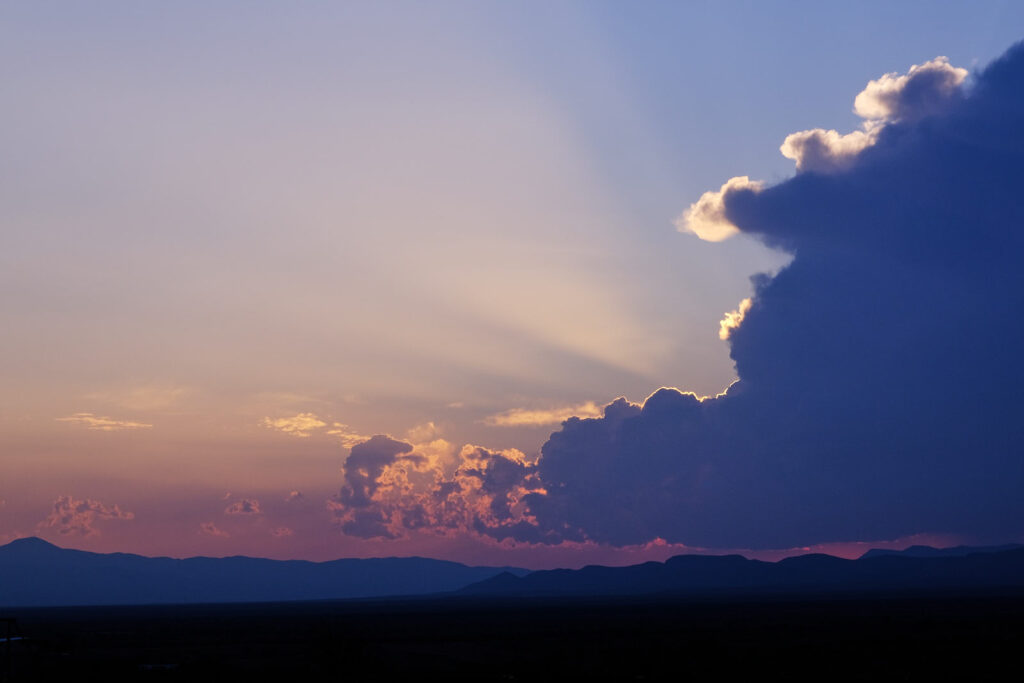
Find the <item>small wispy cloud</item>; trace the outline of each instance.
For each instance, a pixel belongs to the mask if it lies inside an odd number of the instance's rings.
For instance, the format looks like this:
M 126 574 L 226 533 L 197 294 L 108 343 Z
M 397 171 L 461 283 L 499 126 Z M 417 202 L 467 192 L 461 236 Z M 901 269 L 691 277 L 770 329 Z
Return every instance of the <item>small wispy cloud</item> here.
M 283 526 L 274 528 L 270 531 L 271 535 L 275 537 L 280 538 L 292 536 L 294 532 L 291 528 Z
M 331 429 L 325 433 L 337 437 L 345 448 L 351 448 L 356 445 L 369 439 L 369 436 L 360 434 L 347 425 L 338 422 L 334 422 Z
M 603 413 L 602 408 L 593 401 L 590 401 L 575 405 L 562 406 L 546 409 L 536 409 L 516 408 L 485 417 L 482 422 L 490 426 L 510 427 L 525 426 L 539 426 L 559 424 L 572 417 L 589 418 L 600 417 Z
M 259 500 L 254 499 L 241 499 L 229 505 L 225 510 L 225 514 L 230 515 L 257 515 L 261 513 Z
M 430 421 L 415 426 L 406 432 L 405 438 L 413 444 L 427 443 L 436 440 L 442 436 L 442 429 L 432 421 Z
M 119 420 L 107 417 L 97 416 L 91 413 L 85 412 L 81 412 L 66 417 L 56 418 L 55 421 L 66 422 L 82 426 L 90 430 L 109 431 L 116 431 L 152 428 L 152 424 L 138 422 L 125 420 Z
M 328 425 L 314 413 L 308 412 L 306 413 L 299 413 L 294 416 L 278 418 L 265 417 L 262 422 L 263 426 L 289 435 L 301 438 L 309 437 L 312 432 Z
M 287 496 L 285 500 L 287 502 L 295 502 L 303 500 L 305 497 L 302 492 L 297 490 L 292 490 Z
M 203 535 L 226 538 L 230 536 L 227 532 L 222 530 L 215 525 L 211 520 L 210 522 L 202 522 L 199 526 L 199 533 Z

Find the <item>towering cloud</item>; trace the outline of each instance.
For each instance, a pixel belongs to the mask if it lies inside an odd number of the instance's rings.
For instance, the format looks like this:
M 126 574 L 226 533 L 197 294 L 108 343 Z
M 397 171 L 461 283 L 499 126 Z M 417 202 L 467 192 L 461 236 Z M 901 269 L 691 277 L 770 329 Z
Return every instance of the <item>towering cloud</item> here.
M 470 529 L 484 535 L 532 542 L 591 541 L 626 546 L 658 539 L 706 547 L 788 547 L 833 541 L 885 539 L 925 532 L 963 534 L 979 540 L 1020 538 L 1024 531 L 1024 383 L 1024 200 L 1024 48 L 1018 45 L 964 87 L 966 73 L 941 58 L 871 82 L 855 102 L 868 124 L 850 137 L 831 131 L 807 131 L 788 138 L 783 148 L 799 165 L 795 177 L 769 188 L 741 177 L 704 196 L 681 218 L 681 227 L 713 241 L 739 230 L 794 257 L 778 274 L 754 276 L 754 295 L 721 323 L 739 378 L 722 396 L 706 400 L 674 389 L 659 389 L 640 406 L 619 398 L 592 419 L 569 418 L 549 439 L 536 463 L 481 449 L 464 451 L 454 476 L 440 476 L 412 446 L 378 437 L 353 450 L 336 510 L 352 534 L 395 535 L 414 528 Z
M 1024 50 L 1019 46 L 981 73 L 970 91 L 961 90 L 965 73 L 939 58 L 900 77 L 889 75 L 871 83 L 856 101 L 859 112 L 885 121 L 872 129 L 873 141 L 821 174 L 813 166 L 775 187 L 731 187 L 722 193 L 719 215 L 739 230 L 793 254 L 793 261 L 774 277 L 754 277 L 755 294 L 740 316 L 731 317 L 727 336 L 740 380 L 722 397 L 704 401 L 668 388 L 655 393 L 641 406 L 613 403 L 600 420 L 568 420 L 544 447 L 537 471 L 546 493 L 527 496 L 529 509 L 544 530 L 568 527 L 592 540 L 620 544 L 657 538 L 703 546 L 787 547 L 825 541 L 888 538 L 925 531 L 961 533 L 981 538 L 1017 538 L 1024 532 L 1024 442 L 1021 350 L 1024 346 L 1024 201 Z

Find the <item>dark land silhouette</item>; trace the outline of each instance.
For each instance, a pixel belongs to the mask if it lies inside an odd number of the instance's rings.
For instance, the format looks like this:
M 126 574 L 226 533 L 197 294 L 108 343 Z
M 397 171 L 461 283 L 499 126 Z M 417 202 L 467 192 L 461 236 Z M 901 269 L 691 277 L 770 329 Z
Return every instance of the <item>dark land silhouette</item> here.
M 1019 678 L 1019 655 L 1024 638 L 1024 595 L 883 597 L 863 594 L 859 596 L 763 599 L 684 599 L 680 597 L 448 599 L 115 607 L 39 608 L 18 610 L 20 630 L 26 638 L 12 655 L 11 680 L 197 681 L 422 680 L 746 680 L 974 680 Z
M 533 572 L 520 576 L 505 572 L 463 589 L 462 594 L 486 596 L 541 596 L 744 595 L 810 594 L 824 592 L 926 592 L 1024 589 L 1024 547 L 934 549 L 918 546 L 902 552 L 868 552 L 859 559 L 849 560 L 821 554 L 800 555 L 773 562 L 753 560 L 737 555 L 716 556 L 684 555 L 672 557 L 663 563 L 651 562 L 625 567 L 588 566 L 578 570 L 563 569 Z
M 770 563 L 733 556 L 678 556 L 661 563 L 524 573 L 415 558 L 325 562 L 278 562 L 248 558 L 176 560 L 64 550 L 38 539 L 23 539 L 0 548 L 0 618 L 12 619 L 18 640 L 0 648 L 0 680 L 215 681 L 242 679 L 252 681 L 332 679 L 383 680 L 430 676 L 453 680 L 510 680 L 585 677 L 606 680 L 755 677 L 759 679 L 932 680 L 946 678 L 1012 678 L 1019 673 L 1017 655 L 1024 640 L 1024 547 L 934 549 L 917 547 L 898 552 L 868 552 L 856 561 L 811 554 Z M 333 589 L 334 593 L 380 590 L 406 596 L 369 599 L 237 602 L 248 595 L 266 596 L 273 582 L 297 582 L 297 586 L 277 586 L 275 594 L 308 595 L 329 590 L 309 577 L 349 582 Z M 155 596 L 192 604 L 57 606 L 68 594 L 81 603 L 105 595 L 124 601 Z
M 245 557 L 172 559 L 120 553 L 106 554 L 64 549 L 37 538 L 22 538 L 0 547 L 0 607 L 185 603 L 213 603 L 312 600 L 437 593 L 455 590 L 502 572 L 521 574 L 528 570 L 513 568 L 471 567 L 454 562 L 415 557 L 401 558 L 345 559 L 326 562 L 284 561 Z

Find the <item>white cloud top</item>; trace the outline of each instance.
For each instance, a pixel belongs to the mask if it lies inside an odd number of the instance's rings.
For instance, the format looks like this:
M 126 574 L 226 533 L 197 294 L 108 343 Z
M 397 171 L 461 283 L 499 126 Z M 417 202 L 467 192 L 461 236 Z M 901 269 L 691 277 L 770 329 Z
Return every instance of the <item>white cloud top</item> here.
M 961 87 L 968 74 L 968 70 L 952 66 L 946 57 L 940 56 L 921 65 L 914 65 L 903 75 L 892 72 L 870 81 L 862 92 L 857 95 L 854 102 L 854 112 L 863 119 L 862 129 L 843 135 L 834 130 L 816 129 L 797 132 L 787 136 L 780 149 L 783 156 L 795 160 L 797 172 L 830 173 L 847 169 L 863 149 L 874 145 L 881 130 L 891 123 L 917 120 L 942 111 L 961 94 Z
M 707 191 L 674 222 L 679 232 L 690 233 L 705 241 L 718 242 L 729 238 L 738 232 L 738 228 L 729 221 L 725 214 L 724 196 L 729 192 L 744 189 L 759 191 L 763 185 L 760 181 L 751 181 L 748 176 L 731 177 L 718 191 Z
M 780 148 L 782 155 L 796 162 L 796 172 L 832 173 L 849 169 L 863 150 L 875 144 L 882 129 L 889 124 L 899 122 L 912 122 L 944 110 L 962 94 L 962 86 L 968 74 L 966 69 L 952 66 L 946 57 L 940 56 L 920 65 L 912 65 L 905 75 L 892 72 L 870 81 L 854 102 L 854 112 L 864 119 L 861 129 L 846 134 L 820 128 L 795 132 L 786 137 Z M 729 238 L 740 230 L 726 218 L 724 198 L 727 192 L 737 189 L 762 190 L 763 183 L 742 176 L 732 178 L 717 191 L 706 192 L 674 222 L 681 232 L 693 234 L 705 241 L 718 242 Z
M 875 143 L 874 132 L 856 131 L 843 135 L 834 130 L 818 129 L 795 132 L 786 137 L 780 149 L 783 156 L 796 162 L 797 173 L 808 171 L 824 173 L 847 169 L 861 151 Z
M 951 99 L 957 96 L 968 73 L 966 69 L 955 67 L 950 64 L 947 57 L 940 56 L 921 65 L 913 65 L 904 76 L 894 72 L 885 74 L 878 79 L 870 81 L 864 90 L 855 97 L 854 108 L 856 114 L 869 121 L 914 121 L 943 110 Z

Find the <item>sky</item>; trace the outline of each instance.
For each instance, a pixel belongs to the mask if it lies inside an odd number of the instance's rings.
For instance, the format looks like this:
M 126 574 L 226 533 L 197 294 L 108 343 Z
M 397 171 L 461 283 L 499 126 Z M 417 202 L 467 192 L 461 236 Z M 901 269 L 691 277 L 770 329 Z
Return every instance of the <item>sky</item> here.
M 983 71 L 1024 35 L 1024 7 L 1017 3 L 436 3 L 8 3 L 0 7 L 0 145 L 0 542 L 29 534 L 80 549 L 177 556 L 238 554 L 304 559 L 406 555 L 539 567 L 632 562 L 686 552 L 739 551 L 770 558 L 810 548 L 855 555 L 870 546 L 1022 541 L 1015 383 L 1015 308 L 1024 290 L 1016 275 L 1020 138 L 1012 69 Z

